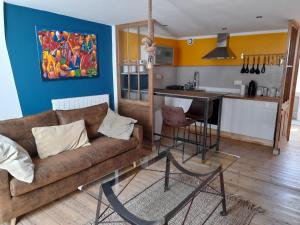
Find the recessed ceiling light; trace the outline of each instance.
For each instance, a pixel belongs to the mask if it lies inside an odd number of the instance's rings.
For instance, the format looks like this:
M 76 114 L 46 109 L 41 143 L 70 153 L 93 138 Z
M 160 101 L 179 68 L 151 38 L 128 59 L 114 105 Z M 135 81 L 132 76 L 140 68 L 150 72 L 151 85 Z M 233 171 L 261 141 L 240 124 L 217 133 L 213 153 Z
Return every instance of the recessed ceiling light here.
M 264 17 L 262 16 L 256 16 L 256 19 L 262 19 Z

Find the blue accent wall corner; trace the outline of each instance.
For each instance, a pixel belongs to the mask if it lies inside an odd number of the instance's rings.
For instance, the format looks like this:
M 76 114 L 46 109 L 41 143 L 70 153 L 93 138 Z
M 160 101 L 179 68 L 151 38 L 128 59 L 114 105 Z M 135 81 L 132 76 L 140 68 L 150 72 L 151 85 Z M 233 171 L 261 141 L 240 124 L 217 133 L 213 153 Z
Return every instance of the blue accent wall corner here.
M 110 94 L 110 104 L 113 108 L 113 83 L 112 48 L 112 30 L 111 26 L 60 15 L 53 13 L 28 8 L 5 3 L 5 18 L 7 46 L 10 58 L 17 90 L 20 101 L 21 108 L 24 116 L 30 115 L 52 109 L 51 102 L 52 99 L 84 96 L 92 95 L 105 94 Z M 56 28 L 77 31 L 88 32 L 92 32 L 96 34 L 98 43 L 97 53 L 99 69 L 98 68 L 99 77 L 93 78 L 47 81 L 42 81 L 40 70 L 36 40 L 35 26 L 51 27 Z

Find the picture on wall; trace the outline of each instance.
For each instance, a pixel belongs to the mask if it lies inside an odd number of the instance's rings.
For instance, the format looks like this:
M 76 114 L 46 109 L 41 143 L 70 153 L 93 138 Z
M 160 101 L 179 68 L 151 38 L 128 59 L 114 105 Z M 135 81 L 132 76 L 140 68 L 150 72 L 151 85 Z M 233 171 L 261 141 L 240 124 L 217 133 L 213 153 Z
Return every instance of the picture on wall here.
M 79 78 L 98 77 L 97 45 L 97 38 L 95 34 L 74 32 L 54 29 L 48 29 L 36 27 L 36 32 L 39 58 L 41 71 L 42 80 L 51 80 L 66 79 Z

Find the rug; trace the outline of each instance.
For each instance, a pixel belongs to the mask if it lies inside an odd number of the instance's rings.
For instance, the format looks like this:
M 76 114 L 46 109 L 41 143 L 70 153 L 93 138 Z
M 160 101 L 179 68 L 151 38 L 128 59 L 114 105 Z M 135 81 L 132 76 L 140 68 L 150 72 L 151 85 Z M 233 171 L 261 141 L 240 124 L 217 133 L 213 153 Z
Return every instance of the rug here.
M 227 201 L 227 216 L 221 216 L 222 207 L 218 205 L 222 197 L 215 195 L 216 188 L 210 187 L 206 187 L 204 192 L 202 192 L 195 197 L 191 204 L 187 204 L 168 224 L 173 225 L 185 224 L 194 225 L 199 225 L 205 223 L 207 225 L 248 225 L 257 213 L 262 213 L 265 211 L 249 201 L 245 200 L 238 196 L 234 195 L 229 195 L 226 197 Z M 190 193 L 193 188 L 189 183 L 183 182 L 178 184 L 177 179 L 170 179 L 170 190 L 164 193 L 164 180 L 160 179 L 149 188 L 138 194 L 129 200 L 123 202 L 127 209 L 138 217 L 148 220 L 156 220 L 163 217 L 168 212 L 176 206 L 178 202 Z M 128 225 L 125 221 L 109 208 L 106 211 L 99 220 L 103 220 L 98 224 L 123 225 Z M 94 217 L 88 224 L 94 224 Z M 217 208 L 210 217 L 211 212 L 217 207 Z

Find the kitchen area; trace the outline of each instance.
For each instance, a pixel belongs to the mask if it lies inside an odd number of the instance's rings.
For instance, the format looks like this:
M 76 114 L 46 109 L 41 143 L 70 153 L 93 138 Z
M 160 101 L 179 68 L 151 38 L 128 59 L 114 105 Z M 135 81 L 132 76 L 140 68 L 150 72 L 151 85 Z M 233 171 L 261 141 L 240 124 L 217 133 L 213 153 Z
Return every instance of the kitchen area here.
M 154 82 L 154 92 L 164 90 L 177 90 L 179 94 L 188 91 L 214 93 L 222 93 L 224 96 L 221 111 L 220 132 L 220 136 L 248 142 L 260 144 L 272 147 L 274 144 L 278 106 L 280 98 L 281 82 L 283 71 L 284 54 L 286 46 L 287 36 L 286 32 L 276 33 L 270 33 L 264 34 L 230 35 L 227 33 L 222 33 L 210 38 L 188 38 L 183 40 L 179 40 L 176 46 L 163 46 L 162 51 L 158 43 L 157 53 L 159 61 L 155 61 L 153 78 Z M 185 113 L 189 110 L 193 99 L 154 95 L 154 133 L 161 134 L 162 126 L 161 106 L 166 105 L 178 107 L 182 107 Z M 219 109 L 219 103 L 214 103 L 213 115 L 209 122 L 215 135 L 218 128 L 217 116 Z

